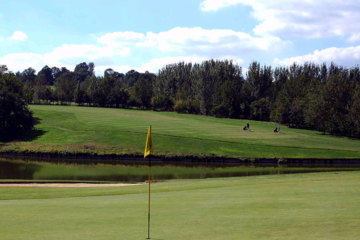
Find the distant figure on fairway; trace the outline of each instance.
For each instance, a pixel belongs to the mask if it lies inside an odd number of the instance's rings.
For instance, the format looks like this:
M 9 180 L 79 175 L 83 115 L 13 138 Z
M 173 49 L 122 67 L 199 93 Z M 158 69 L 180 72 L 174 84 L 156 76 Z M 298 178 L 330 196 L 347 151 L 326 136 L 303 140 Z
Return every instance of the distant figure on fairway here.
M 243 128 L 243 130 L 249 130 L 249 123 L 247 123 Z
M 274 130 L 275 133 L 279 133 L 280 131 L 280 125 L 278 125 Z

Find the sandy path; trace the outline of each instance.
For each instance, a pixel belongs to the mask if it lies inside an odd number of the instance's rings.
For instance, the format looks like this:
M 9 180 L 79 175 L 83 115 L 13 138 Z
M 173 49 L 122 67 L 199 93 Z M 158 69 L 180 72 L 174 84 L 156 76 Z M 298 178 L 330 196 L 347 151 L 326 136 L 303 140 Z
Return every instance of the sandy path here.
M 81 187 L 115 187 L 130 186 L 141 185 L 145 183 L 128 184 L 118 183 L 105 184 L 85 183 L 2 183 L 4 184 L 0 184 L 0 187 L 72 187 L 76 188 Z

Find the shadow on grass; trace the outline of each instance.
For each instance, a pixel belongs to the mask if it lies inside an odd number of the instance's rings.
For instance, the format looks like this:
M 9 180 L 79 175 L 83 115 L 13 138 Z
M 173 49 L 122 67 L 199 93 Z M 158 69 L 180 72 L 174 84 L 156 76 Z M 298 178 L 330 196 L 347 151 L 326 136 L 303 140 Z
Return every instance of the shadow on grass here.
M 34 128 L 34 129 L 31 130 L 24 133 L 25 134 L 21 136 L 16 139 L 17 140 L 22 141 L 26 141 L 24 142 L 35 140 L 47 132 L 39 129 Z
M 20 133 L 16 134 L 19 136 L 13 137 L 6 137 L 1 139 L 0 142 L 0 148 L 7 143 L 13 141 L 31 141 L 36 139 L 42 135 L 46 133 L 46 131 L 38 129 L 35 128 L 35 127 L 30 130 L 24 131 Z M 38 118 L 34 118 L 34 126 L 35 126 L 40 123 L 40 119 Z
M 39 137 L 46 133 L 46 131 L 38 129 L 34 128 L 25 132 L 15 140 L 26 141 L 30 141 L 35 140 Z M 34 118 L 34 126 L 35 126 L 40 123 L 40 120 L 42 120 L 38 118 Z

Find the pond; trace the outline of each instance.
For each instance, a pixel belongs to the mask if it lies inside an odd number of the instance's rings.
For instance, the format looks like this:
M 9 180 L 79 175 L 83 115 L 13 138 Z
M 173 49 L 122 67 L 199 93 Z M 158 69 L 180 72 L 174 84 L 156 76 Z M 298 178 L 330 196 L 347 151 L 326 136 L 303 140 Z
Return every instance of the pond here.
M 148 176 L 148 166 L 144 165 L 105 164 L 103 163 L 92 164 L 76 163 L 57 163 L 46 161 L 23 160 L 4 158 L 0 158 L 0 182 L 37 181 L 86 181 L 109 182 L 142 182 L 147 180 Z M 319 167 L 285 166 L 273 166 L 239 165 L 232 164 L 228 166 L 225 164 L 198 164 L 194 166 L 187 164 L 182 165 L 158 164 L 152 166 L 151 171 L 153 180 L 179 179 L 194 179 L 220 177 L 230 177 L 260 175 L 315 172 L 332 171 L 341 171 L 360 170 L 360 167 L 336 166 L 338 167 L 323 166 Z

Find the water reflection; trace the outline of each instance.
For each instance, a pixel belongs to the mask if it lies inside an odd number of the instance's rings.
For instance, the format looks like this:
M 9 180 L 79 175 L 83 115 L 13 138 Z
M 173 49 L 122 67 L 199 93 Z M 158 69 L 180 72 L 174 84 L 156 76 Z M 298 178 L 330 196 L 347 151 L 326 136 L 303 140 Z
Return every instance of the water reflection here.
M 33 176 L 36 171 L 40 170 L 41 166 L 40 166 L 36 164 L 27 163 L 16 161 L 8 161 L 0 160 L 0 179 L 33 179 Z
M 30 161 L 4 158 L 0 158 L 0 179 L 5 180 L 16 180 L 61 181 L 107 181 L 130 182 L 142 182 L 147 180 L 148 169 L 146 165 L 135 165 L 92 163 L 58 163 L 38 161 Z M 257 164 L 249 164 L 241 165 L 218 163 L 197 164 L 183 163 L 176 162 L 176 164 L 165 164 L 155 163 L 152 169 L 152 175 L 154 180 L 176 179 L 192 179 L 222 177 L 231 177 L 261 175 L 298 173 L 332 171 L 337 171 L 360 170 L 360 167 L 350 166 L 318 166 L 310 165 L 306 167 L 298 165 L 288 166 L 271 165 L 265 166 Z

